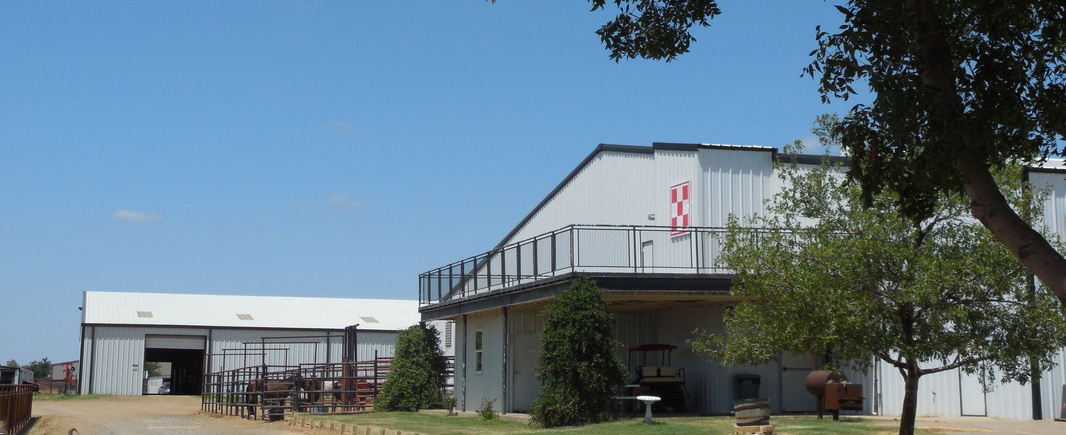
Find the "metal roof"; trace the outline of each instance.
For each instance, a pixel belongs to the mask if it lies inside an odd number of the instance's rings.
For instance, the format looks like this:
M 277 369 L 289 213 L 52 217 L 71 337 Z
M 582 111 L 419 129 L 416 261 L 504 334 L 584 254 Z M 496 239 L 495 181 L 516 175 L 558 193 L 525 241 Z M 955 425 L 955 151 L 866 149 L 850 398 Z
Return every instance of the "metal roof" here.
M 404 329 L 419 322 L 418 303 L 413 300 L 323 298 L 299 297 L 220 295 L 110 292 L 86 291 L 84 295 L 82 324 L 113 324 L 147 326 L 193 326 L 298 329 L 339 329 L 359 323 L 361 330 L 397 330 Z

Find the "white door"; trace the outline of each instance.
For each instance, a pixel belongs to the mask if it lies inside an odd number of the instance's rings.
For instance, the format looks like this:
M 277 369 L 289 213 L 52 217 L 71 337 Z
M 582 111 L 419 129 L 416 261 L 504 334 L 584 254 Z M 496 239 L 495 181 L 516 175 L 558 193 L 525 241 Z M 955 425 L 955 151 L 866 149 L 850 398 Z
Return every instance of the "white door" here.
M 812 370 L 815 362 L 811 355 L 799 355 L 783 353 L 781 357 L 781 400 L 783 412 L 812 412 L 817 411 L 817 398 L 806 389 L 806 379 Z
M 529 410 L 540 391 L 541 385 L 535 376 L 535 369 L 540 357 L 540 351 L 537 333 L 512 333 L 511 383 L 510 391 L 512 412 L 525 412 Z
M 966 374 L 959 369 L 960 383 L 961 409 L 961 415 L 966 416 L 987 416 L 986 403 L 986 398 L 982 382 L 979 376 Z

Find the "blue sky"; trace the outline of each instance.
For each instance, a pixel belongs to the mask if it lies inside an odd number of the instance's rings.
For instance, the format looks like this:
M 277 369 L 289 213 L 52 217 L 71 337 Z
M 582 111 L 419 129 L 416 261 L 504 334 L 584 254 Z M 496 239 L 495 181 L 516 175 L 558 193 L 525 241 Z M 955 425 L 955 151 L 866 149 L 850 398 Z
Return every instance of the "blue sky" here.
M 814 25 L 835 27 L 841 19 L 830 2 L 722 0 L 723 15 L 698 32 L 692 52 L 671 63 L 640 60 L 611 62 L 594 32 L 610 15 L 590 12 L 585 1 L 459 1 L 347 2 L 213 1 L 151 2 L 0 2 L 0 289 L 3 324 L 27 326 L 0 336 L 0 363 L 12 357 L 23 363 L 46 356 L 57 362 L 77 358 L 81 292 L 87 290 L 416 299 L 418 273 L 491 248 L 599 143 L 706 142 L 778 146 L 808 137 L 817 114 L 845 111 L 850 104 L 822 105 L 814 81 L 800 75 L 814 44 Z

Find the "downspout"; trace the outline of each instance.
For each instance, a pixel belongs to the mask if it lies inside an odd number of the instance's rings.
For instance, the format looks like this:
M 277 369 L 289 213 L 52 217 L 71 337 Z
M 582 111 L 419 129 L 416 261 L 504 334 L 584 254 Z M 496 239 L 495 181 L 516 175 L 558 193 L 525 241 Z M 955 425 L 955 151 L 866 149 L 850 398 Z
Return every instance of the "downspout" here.
M 207 345 L 206 368 L 203 373 L 210 373 L 213 371 L 212 367 L 213 359 L 212 361 L 213 347 L 213 328 L 208 328 Z
M 462 371 L 463 375 L 462 382 L 462 410 L 467 411 L 466 401 L 467 403 L 467 379 L 468 375 L 467 368 L 467 362 L 468 356 L 467 352 L 468 332 L 468 316 L 465 314 L 462 315 L 463 327 L 462 345 L 463 351 L 462 356 Z
M 1042 404 L 1040 374 L 1038 365 L 1034 360 L 1030 365 L 1031 392 L 1032 412 L 1032 420 L 1042 420 Z M 1028 273 L 1026 279 L 1026 286 L 1031 303 L 1036 300 L 1036 289 L 1035 278 L 1032 273 Z M 1024 195 L 1030 193 L 1029 172 L 1028 168 L 1022 168 L 1022 189 Z M 1021 210 L 1024 213 L 1023 218 L 1027 223 L 1031 224 L 1031 217 L 1026 210 Z
M 84 365 L 85 357 L 84 353 L 85 335 L 85 326 L 83 323 L 80 328 L 80 337 L 79 364 L 80 368 L 84 369 L 85 363 Z M 84 376 L 80 373 L 77 373 L 77 387 L 78 394 L 82 394 L 82 383 L 81 381 Z
M 96 370 L 95 363 L 95 350 L 97 344 L 95 340 L 95 326 L 91 326 L 91 332 L 90 363 L 89 386 L 88 390 L 88 394 L 94 394 L 94 375 Z
M 85 335 L 86 302 L 87 296 L 85 291 L 83 291 L 83 302 L 79 309 L 82 313 L 82 320 L 80 330 L 80 339 L 79 362 L 79 369 L 84 372 L 86 358 L 84 353 Z M 82 387 L 82 380 L 85 376 L 81 373 L 77 373 L 77 390 L 78 394 L 83 394 Z

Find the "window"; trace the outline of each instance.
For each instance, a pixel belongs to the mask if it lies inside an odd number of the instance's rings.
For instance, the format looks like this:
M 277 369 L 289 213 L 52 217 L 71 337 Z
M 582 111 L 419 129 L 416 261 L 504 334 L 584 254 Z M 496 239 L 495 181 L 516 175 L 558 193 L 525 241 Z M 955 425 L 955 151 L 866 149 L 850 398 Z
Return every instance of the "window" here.
M 453 346 L 452 342 L 453 338 L 452 335 L 453 331 L 453 327 L 454 321 L 447 321 L 444 326 L 444 345 L 446 348 L 450 348 Z
M 483 331 L 478 329 L 475 333 L 475 373 L 482 373 L 483 363 Z

